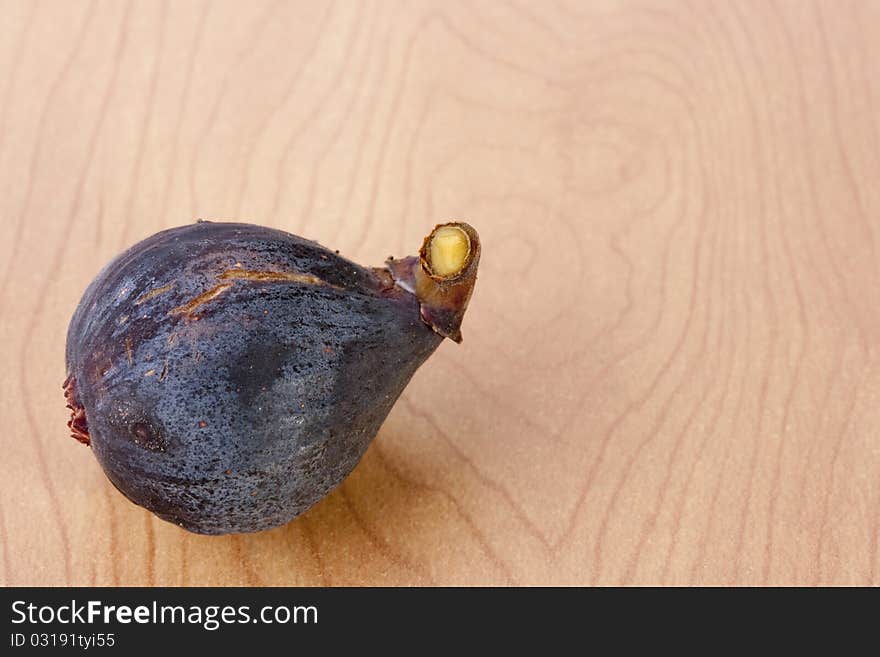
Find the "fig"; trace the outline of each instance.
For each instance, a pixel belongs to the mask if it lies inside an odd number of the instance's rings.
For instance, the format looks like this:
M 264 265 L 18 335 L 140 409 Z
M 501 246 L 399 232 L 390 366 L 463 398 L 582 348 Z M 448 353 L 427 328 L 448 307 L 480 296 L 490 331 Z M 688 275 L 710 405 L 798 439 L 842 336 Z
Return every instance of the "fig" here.
M 194 533 L 211 534 L 254 532 L 285 524 L 324 497 L 354 469 L 414 372 L 446 337 L 459 343 L 461 322 L 475 283 L 480 254 L 480 239 L 472 227 L 460 222 L 438 225 L 424 240 L 418 256 L 388 260 L 383 268 L 362 267 L 310 240 L 255 224 L 201 222 L 160 232 L 136 244 L 107 264 L 88 286 L 71 319 L 67 335 L 65 396 L 73 414 L 69 423 L 73 437 L 90 447 L 108 478 L 129 500 Z

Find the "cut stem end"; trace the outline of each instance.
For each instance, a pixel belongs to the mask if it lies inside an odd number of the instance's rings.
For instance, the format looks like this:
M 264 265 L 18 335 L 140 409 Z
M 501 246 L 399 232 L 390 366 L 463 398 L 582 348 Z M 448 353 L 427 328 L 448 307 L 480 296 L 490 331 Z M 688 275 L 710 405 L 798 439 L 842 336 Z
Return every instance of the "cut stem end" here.
M 456 342 L 461 342 L 460 326 L 475 284 L 481 249 L 478 233 L 470 226 L 462 221 L 438 225 L 425 239 L 418 256 L 388 261 L 387 266 L 398 286 L 416 295 L 419 302 L 421 319 L 437 333 Z
M 455 277 L 466 267 L 471 250 L 471 241 L 467 233 L 457 225 L 443 225 L 437 227 L 428 238 L 428 248 L 424 249 L 425 259 L 428 273 L 434 276 L 446 279 Z

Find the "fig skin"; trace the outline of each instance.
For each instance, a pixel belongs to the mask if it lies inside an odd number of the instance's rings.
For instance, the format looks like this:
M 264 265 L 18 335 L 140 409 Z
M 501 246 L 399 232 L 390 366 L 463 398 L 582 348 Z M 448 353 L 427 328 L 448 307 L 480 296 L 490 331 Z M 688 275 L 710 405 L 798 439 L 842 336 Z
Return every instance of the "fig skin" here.
M 361 267 L 311 241 L 278 230 L 247 224 L 203 222 L 160 232 L 127 250 L 104 268 L 86 290 L 70 322 L 67 339 L 67 397 L 74 416 L 70 425 L 77 440 L 90 444 L 107 477 L 129 500 L 194 533 L 211 534 L 254 532 L 285 524 L 320 500 L 353 470 L 412 375 L 444 338 L 422 318 L 418 296 L 397 285 L 388 270 Z

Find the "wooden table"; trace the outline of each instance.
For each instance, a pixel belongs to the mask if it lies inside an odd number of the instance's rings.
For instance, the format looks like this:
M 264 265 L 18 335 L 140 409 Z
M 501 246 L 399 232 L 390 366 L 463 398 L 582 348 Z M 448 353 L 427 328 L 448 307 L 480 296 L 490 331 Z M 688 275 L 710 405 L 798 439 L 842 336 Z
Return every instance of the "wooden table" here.
M 2 450 L 0 582 L 10 585 L 673 584 L 880 584 L 880 1 L 526 2 L 42 2 L 3 0 L 0 4 L 0 266 Z M 61 387 L 66 326 L 85 286 L 107 259 L 144 236 L 197 218 L 238 219 L 275 226 L 318 240 L 359 262 L 380 264 L 389 253 L 413 252 L 435 222 L 464 217 L 482 232 L 483 264 L 460 346 L 447 342 L 417 374 L 360 465 L 343 485 L 301 518 L 272 532 L 219 538 L 191 535 L 132 505 L 111 487 L 89 450 L 69 439 Z

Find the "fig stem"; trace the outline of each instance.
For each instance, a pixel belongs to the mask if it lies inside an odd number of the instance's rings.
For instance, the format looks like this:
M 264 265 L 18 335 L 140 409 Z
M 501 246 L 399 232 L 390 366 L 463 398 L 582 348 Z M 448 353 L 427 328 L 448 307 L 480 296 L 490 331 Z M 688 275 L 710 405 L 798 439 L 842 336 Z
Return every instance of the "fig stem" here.
M 420 314 L 423 321 L 439 334 L 456 342 L 462 342 L 460 326 L 475 285 L 481 250 L 479 236 L 474 228 L 463 222 L 452 222 L 436 226 L 423 242 L 418 257 L 410 257 L 399 260 L 389 259 L 387 266 L 397 284 L 403 289 L 416 295 L 420 305 Z

